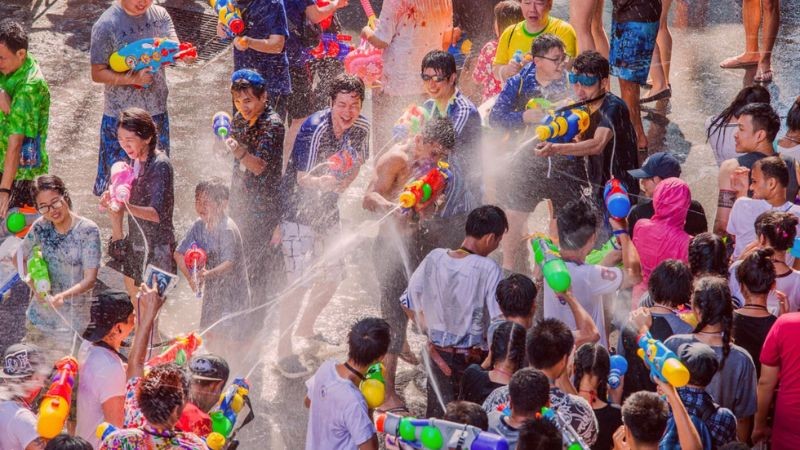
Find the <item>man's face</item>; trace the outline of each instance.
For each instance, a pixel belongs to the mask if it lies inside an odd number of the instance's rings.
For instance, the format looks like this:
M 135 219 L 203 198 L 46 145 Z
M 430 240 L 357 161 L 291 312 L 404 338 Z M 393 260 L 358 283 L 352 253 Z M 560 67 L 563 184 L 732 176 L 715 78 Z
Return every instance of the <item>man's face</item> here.
M 546 81 L 553 81 L 563 78 L 565 65 L 567 60 L 565 52 L 559 48 L 555 47 L 548 50 L 545 54 L 534 57 L 536 64 L 536 68 L 537 76 Z
M 430 162 L 437 161 L 446 157 L 447 153 L 439 143 L 426 139 L 421 135 L 417 135 L 415 138 L 415 143 L 413 151 L 413 160 L 419 162 Z
M 189 397 L 198 408 L 207 413 L 212 409 L 219 400 L 225 382 L 219 381 L 211 383 L 192 382 L 190 386 L 190 395 Z
M 150 7 L 153 3 L 153 0 L 120 0 L 120 4 L 127 14 L 134 16 L 139 16 L 144 14 Z
M 753 199 L 764 199 L 768 198 L 771 192 L 771 185 L 774 185 L 774 180 L 765 178 L 759 166 L 754 166 L 751 171 L 751 181 L 750 188 L 753 192 Z
M 0 72 L 4 75 L 9 75 L 19 69 L 23 64 L 27 54 L 26 50 L 21 49 L 16 52 L 12 52 L 4 43 L 0 43 Z
M 202 192 L 196 195 L 195 204 L 195 208 L 198 215 L 203 221 L 207 223 L 213 221 L 221 216 L 224 210 L 224 205 L 220 202 L 214 201 L 206 192 Z
M 607 87 L 608 79 L 600 79 L 599 76 L 584 74 L 577 74 L 577 80 L 573 84 L 573 89 L 579 101 L 583 101 L 595 98 L 601 94 Z
M 753 125 L 752 116 L 748 115 L 741 115 L 738 119 L 738 129 L 734 134 L 736 152 L 743 153 L 755 150 L 763 139 L 765 134 L 763 130 L 756 131 Z
M 259 117 L 266 107 L 267 95 L 265 91 L 260 97 L 255 96 L 251 88 L 241 91 L 234 91 L 232 94 L 235 106 L 245 120 L 251 121 Z
M 337 128 L 344 130 L 349 129 L 359 117 L 362 109 L 362 101 L 357 93 L 339 92 L 333 100 L 331 106 L 331 113 L 332 121 Z
M 430 67 L 423 69 L 422 74 L 423 84 L 427 95 L 435 100 L 441 101 L 445 101 L 450 99 L 455 91 L 456 78 L 456 74 L 449 75 L 449 77 L 438 71 Z
M 540 26 L 545 26 L 548 19 L 550 11 L 552 7 L 552 0 L 522 0 L 521 6 L 523 17 L 530 23 L 534 23 Z
M 657 185 L 661 182 L 661 178 L 657 177 L 653 177 L 649 178 L 644 178 L 640 179 L 640 187 L 643 194 L 648 198 L 652 198 L 655 189 Z

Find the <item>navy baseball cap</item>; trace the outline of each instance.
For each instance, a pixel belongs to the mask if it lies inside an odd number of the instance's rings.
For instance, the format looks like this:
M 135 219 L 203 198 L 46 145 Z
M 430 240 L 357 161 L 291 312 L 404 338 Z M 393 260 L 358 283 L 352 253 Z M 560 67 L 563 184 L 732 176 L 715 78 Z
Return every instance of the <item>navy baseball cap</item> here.
M 679 161 L 671 154 L 667 152 L 659 152 L 651 155 L 647 158 L 641 168 L 627 171 L 631 176 L 638 179 L 658 177 L 664 179 L 674 177 L 680 177 L 681 169 Z

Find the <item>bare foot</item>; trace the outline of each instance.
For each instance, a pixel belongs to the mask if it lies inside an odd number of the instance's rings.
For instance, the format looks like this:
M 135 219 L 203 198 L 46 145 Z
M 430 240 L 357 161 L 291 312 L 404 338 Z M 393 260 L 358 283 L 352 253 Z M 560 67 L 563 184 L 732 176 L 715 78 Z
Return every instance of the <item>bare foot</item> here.
M 405 405 L 403 401 L 396 392 L 392 391 L 387 391 L 384 402 L 378 409 L 379 411 L 384 412 L 390 411 L 396 414 L 404 415 L 403 412 L 404 410 L 407 415 L 408 412 Z

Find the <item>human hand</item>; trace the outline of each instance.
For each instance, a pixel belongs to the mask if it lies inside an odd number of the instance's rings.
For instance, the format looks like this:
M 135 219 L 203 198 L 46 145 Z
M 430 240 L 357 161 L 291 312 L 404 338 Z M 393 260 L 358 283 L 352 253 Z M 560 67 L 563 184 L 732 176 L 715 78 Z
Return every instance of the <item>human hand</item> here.
M 6 114 L 10 114 L 11 98 L 8 93 L 4 90 L 0 88 L 0 111 Z
M 750 169 L 743 167 L 737 167 L 730 176 L 731 184 L 731 188 L 737 192 L 737 196 L 742 196 L 746 195 L 749 189 L 750 181 L 749 179 Z
M 242 37 L 238 37 L 233 40 L 234 46 L 237 50 L 242 51 L 244 51 L 248 49 L 250 45 L 250 38 L 246 36 L 240 36 Z
M 780 314 L 784 314 L 789 312 L 788 298 L 786 294 L 779 290 L 775 290 L 776 297 L 778 298 L 779 302 Z
M 225 140 L 226 147 L 235 158 L 239 153 L 240 149 L 242 149 L 242 147 L 237 140 L 231 137 L 230 137 Z
M 48 299 L 52 306 L 56 308 L 59 308 L 63 306 L 65 301 L 65 297 L 62 292 L 49 297 Z
M 151 282 L 153 288 L 149 287 L 146 283 L 142 283 L 139 288 L 138 295 L 138 306 L 137 310 L 141 320 L 146 323 L 152 323 L 155 319 L 160 309 L 164 305 L 164 300 L 158 293 L 157 288 L 158 284 L 156 275 L 153 275 Z
M 651 327 L 653 322 L 652 315 L 649 309 L 650 308 L 640 307 L 630 313 L 629 317 L 629 321 L 631 324 L 637 331 L 640 334 L 646 333 Z
M 613 441 L 614 445 L 613 450 L 629 450 L 629 446 L 626 441 L 626 437 L 625 426 L 621 425 L 613 434 Z
M 201 285 L 209 278 L 213 278 L 214 273 L 210 271 L 204 267 L 198 270 L 197 279 L 199 284 Z
M 522 67 L 521 63 L 519 63 L 511 58 L 508 63 L 502 70 L 504 78 L 507 79 L 515 75 L 521 71 Z
M 281 228 L 278 224 L 273 231 L 270 243 L 271 246 L 275 247 L 281 244 L 282 238 Z
M 613 231 L 622 230 L 627 230 L 628 228 L 626 219 L 618 219 L 611 217 L 609 217 L 609 223 Z
M 130 84 L 138 86 L 149 86 L 153 81 L 152 68 L 150 67 L 143 68 L 145 69 L 129 73 L 129 78 Z
M 682 401 L 678 398 L 677 392 L 674 386 L 667 382 L 662 381 L 660 377 L 652 377 L 654 382 L 657 387 L 657 391 L 661 394 L 666 396 L 669 403 L 672 403 L 676 398 L 678 402 Z
M 338 185 L 338 181 L 335 176 L 331 175 L 324 175 L 317 178 L 318 189 L 323 192 L 331 192 L 335 190 Z
M 361 39 L 366 40 L 368 40 L 370 36 L 373 32 L 372 28 L 369 25 L 365 25 L 361 30 L 360 35 Z
M 217 23 L 216 32 L 217 36 L 221 39 L 227 39 L 228 37 L 227 31 L 224 25 L 218 21 Z
M 196 56 L 186 56 L 181 59 L 185 64 L 190 65 L 194 64 L 196 62 L 197 58 Z
M 554 144 L 550 142 L 541 142 L 535 147 L 534 152 L 536 156 L 543 157 L 548 157 L 556 154 Z
M 758 443 L 762 441 L 767 441 L 770 440 L 772 428 L 766 425 L 767 424 L 761 425 L 756 423 L 752 432 L 751 439 L 754 444 Z

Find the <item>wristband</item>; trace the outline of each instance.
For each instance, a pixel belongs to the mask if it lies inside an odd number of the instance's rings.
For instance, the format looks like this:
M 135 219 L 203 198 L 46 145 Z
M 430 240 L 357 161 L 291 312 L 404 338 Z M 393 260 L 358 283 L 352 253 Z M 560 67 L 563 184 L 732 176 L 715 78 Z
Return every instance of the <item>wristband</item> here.
M 12 191 L 11 189 L 5 188 L 0 188 L 0 193 L 6 193 L 10 195 L 11 195 Z

